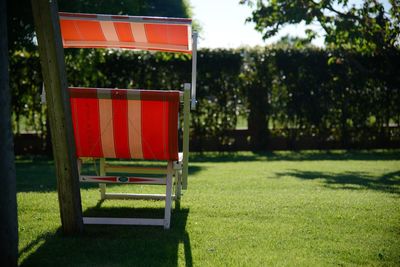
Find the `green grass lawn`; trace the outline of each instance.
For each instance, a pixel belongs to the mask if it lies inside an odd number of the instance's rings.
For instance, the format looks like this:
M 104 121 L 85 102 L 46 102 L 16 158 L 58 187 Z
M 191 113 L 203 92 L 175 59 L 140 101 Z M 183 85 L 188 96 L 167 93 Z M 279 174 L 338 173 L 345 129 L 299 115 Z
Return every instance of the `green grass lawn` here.
M 17 173 L 20 251 L 19 263 L 25 266 L 216 266 L 292 266 L 367 265 L 400 266 L 400 151 L 388 151 L 318 152 L 302 152 L 211 154 L 191 154 L 189 187 L 183 197 L 180 208 L 173 212 L 171 230 L 164 230 L 160 227 L 114 226 L 86 226 L 83 236 L 65 237 L 61 232 L 53 162 L 38 158 L 17 160 Z M 163 215 L 162 202 L 126 201 L 110 200 L 100 203 L 97 186 L 85 184 L 81 190 L 84 214 L 130 216 Z M 131 190 L 148 191 L 147 187 L 122 186 L 111 186 L 111 191 L 124 191 Z

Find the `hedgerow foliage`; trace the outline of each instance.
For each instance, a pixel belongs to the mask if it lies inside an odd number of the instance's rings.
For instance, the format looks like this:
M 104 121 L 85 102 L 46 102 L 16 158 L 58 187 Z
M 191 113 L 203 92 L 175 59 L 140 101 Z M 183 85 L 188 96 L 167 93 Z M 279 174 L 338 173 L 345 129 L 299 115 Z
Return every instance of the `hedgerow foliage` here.
M 221 144 L 230 144 L 226 133 L 236 128 L 238 116 L 246 117 L 251 135 L 251 142 L 255 148 L 266 148 L 268 135 L 283 136 L 297 138 L 303 135 L 317 136 L 325 140 L 341 140 L 345 142 L 361 140 L 372 140 L 378 136 L 398 137 L 398 133 L 389 130 L 388 125 L 400 125 L 400 52 L 396 50 L 384 56 L 322 50 L 309 48 L 305 49 L 267 49 L 257 49 L 227 50 L 200 50 L 198 56 L 198 105 L 192 116 L 192 137 L 203 142 L 209 137 L 217 137 Z M 71 86 L 159 89 L 182 89 L 182 84 L 191 80 L 191 63 L 189 55 L 107 50 L 78 50 L 66 50 L 68 81 Z M 19 125 L 23 124 L 25 129 L 46 133 L 44 108 L 40 105 L 41 82 L 38 56 L 36 52 L 19 51 L 11 56 L 11 86 L 13 93 L 13 109 L 15 132 L 21 131 Z
M 380 135 L 391 139 L 390 124 L 399 125 L 400 113 L 399 103 L 400 99 L 399 84 L 400 80 L 399 51 L 395 51 L 389 56 L 375 56 L 352 53 L 339 54 L 335 51 L 328 51 L 311 49 L 295 50 L 278 50 L 260 51 L 252 54 L 252 59 L 249 64 L 253 66 L 252 74 L 255 78 L 250 84 L 249 88 L 255 87 L 254 93 L 246 98 L 256 104 L 250 106 L 250 115 L 253 108 L 255 114 L 266 114 L 266 120 L 274 131 L 274 135 L 296 138 L 303 135 L 310 136 L 317 136 L 322 139 L 341 140 L 346 143 L 363 140 L 371 140 Z

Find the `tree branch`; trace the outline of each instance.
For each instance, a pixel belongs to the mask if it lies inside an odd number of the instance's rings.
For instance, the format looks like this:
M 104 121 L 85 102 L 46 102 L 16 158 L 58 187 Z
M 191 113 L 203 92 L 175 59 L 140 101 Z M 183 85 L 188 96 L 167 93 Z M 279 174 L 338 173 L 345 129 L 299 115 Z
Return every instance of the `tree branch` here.
M 340 16 L 347 18 L 351 18 L 361 22 L 361 20 L 358 16 L 348 13 L 344 13 L 337 10 L 333 8 L 333 7 L 330 2 L 326 7 L 329 11 L 331 11 Z

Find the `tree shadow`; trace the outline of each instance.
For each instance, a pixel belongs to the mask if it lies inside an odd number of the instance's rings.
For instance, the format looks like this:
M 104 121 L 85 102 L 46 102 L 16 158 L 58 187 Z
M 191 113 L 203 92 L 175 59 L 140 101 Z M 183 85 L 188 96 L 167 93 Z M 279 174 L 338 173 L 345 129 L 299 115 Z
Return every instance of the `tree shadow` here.
M 190 154 L 190 162 L 223 162 L 256 161 L 309 161 L 332 160 L 362 160 L 367 161 L 374 160 L 400 160 L 400 150 L 351 150 L 333 151 L 325 150 L 321 151 L 313 150 L 305 151 L 277 151 L 255 152 L 213 152 L 201 153 L 199 152 Z
M 400 160 L 400 150 L 374 150 L 366 151 L 359 150 L 355 151 L 305 151 L 283 152 L 261 152 L 257 153 L 247 152 L 222 152 L 192 153 L 190 156 L 189 175 L 196 174 L 207 167 L 195 163 L 210 162 L 216 163 L 221 162 L 228 162 L 267 161 L 314 161 L 329 160 L 333 161 L 356 160 L 370 161 L 383 160 Z M 34 157 L 28 158 L 17 159 L 16 163 L 17 183 L 17 192 L 56 192 L 56 185 L 55 170 L 53 161 L 42 157 Z M 81 187 L 86 189 L 91 188 L 98 188 L 97 184 L 82 184 Z
M 47 192 L 56 191 L 56 182 L 54 162 L 49 160 L 38 158 L 39 159 L 25 160 L 17 160 L 15 164 L 16 165 L 17 187 L 17 192 Z
M 63 235 L 60 228 L 55 234 L 44 234 L 21 250 L 20 257 L 39 244 L 42 244 L 20 264 L 23 266 L 175 266 L 182 265 L 193 266 L 190 239 L 186 226 L 189 209 L 181 209 L 177 206 L 173 212 L 171 220 L 171 229 L 165 231 L 162 227 L 140 226 L 118 226 L 96 225 L 85 225 L 84 235 L 69 237 Z M 141 209 L 121 208 L 99 208 L 100 204 L 83 212 L 85 216 L 92 215 L 101 216 L 103 212 L 107 212 L 108 216 L 121 215 L 125 217 L 134 216 L 140 216 L 144 217 L 148 215 L 162 214 L 164 209 L 151 209 L 145 208 Z
M 16 165 L 17 187 L 17 192 L 55 192 L 57 189 L 57 181 L 56 179 L 54 161 L 41 157 L 34 157 L 32 158 L 17 159 L 15 165 Z M 190 164 L 189 169 L 189 175 L 192 175 L 202 171 L 203 167 L 194 164 Z M 98 184 L 85 183 L 81 183 L 81 188 L 85 189 L 94 188 L 98 188 Z M 93 174 L 95 173 L 94 166 L 90 166 L 86 169 Z M 109 185 L 111 187 L 118 185 Z
M 364 190 L 363 189 L 373 190 L 400 195 L 400 171 L 395 171 L 386 173 L 379 177 L 372 176 L 367 173 L 363 172 L 354 172 L 332 173 L 327 173 L 315 171 L 311 171 L 291 170 L 292 171 L 277 173 L 277 177 L 290 176 L 305 180 L 309 180 L 322 179 L 326 187 L 333 189 Z

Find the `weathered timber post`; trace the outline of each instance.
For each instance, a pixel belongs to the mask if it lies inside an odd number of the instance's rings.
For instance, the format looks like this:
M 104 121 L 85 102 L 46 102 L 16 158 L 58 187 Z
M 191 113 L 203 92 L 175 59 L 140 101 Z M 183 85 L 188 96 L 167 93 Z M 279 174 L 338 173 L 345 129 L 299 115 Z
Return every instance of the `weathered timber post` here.
M 0 0 L 0 90 L 0 266 L 17 266 L 18 252 L 18 228 L 17 211 L 16 188 L 16 176 L 14 160 L 14 156 L 13 137 L 11 127 L 11 94 L 9 86 L 8 62 L 7 15 L 6 0 Z
M 53 152 L 56 170 L 58 195 L 62 227 L 65 234 L 74 234 L 82 232 L 83 228 L 81 201 L 79 186 L 79 181 L 71 116 L 63 49 L 60 33 L 60 29 L 57 2 L 56 0 L 31 0 L 35 27 L 37 36 L 43 78 L 46 90 L 46 96 L 52 141 Z

